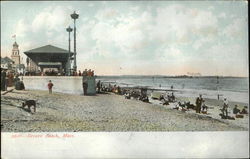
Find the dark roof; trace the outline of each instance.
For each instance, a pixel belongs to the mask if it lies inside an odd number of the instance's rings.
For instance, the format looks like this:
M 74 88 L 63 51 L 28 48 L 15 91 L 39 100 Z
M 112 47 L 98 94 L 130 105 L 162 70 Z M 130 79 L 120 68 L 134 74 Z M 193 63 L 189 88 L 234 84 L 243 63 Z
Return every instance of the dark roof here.
M 44 46 L 37 48 L 27 51 L 23 52 L 26 54 L 35 53 L 68 53 L 68 50 L 67 50 L 57 47 L 51 45 L 48 45 Z M 71 53 L 73 53 L 72 51 Z
M 14 63 L 14 61 L 10 59 L 10 58 L 6 56 L 7 57 L 1 58 L 1 64 L 8 63 L 12 63 L 10 62 Z

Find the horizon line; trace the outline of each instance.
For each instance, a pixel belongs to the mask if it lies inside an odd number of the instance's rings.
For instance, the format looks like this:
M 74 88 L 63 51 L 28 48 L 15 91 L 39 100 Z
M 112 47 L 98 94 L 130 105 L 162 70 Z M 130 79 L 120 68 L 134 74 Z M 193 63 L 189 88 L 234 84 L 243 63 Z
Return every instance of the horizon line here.
M 130 74 L 128 75 L 95 75 L 98 76 L 154 76 L 169 77 L 234 77 L 243 78 L 247 78 L 250 76 L 241 76 L 227 75 L 202 75 L 198 76 L 184 75 L 138 75 Z

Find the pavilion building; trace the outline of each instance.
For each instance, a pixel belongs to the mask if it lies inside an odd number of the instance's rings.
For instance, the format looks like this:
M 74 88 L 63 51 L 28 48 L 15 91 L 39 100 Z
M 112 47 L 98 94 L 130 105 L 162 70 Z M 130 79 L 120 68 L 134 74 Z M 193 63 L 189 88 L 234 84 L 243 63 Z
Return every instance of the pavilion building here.
M 27 62 L 28 66 L 28 71 L 32 71 L 36 72 L 40 71 L 43 72 L 47 70 L 47 69 L 51 70 L 51 69 L 55 70 L 59 73 L 62 74 L 67 73 L 65 74 L 69 74 L 71 67 L 70 69 L 70 64 L 72 57 L 74 53 L 72 52 L 69 53 L 69 51 L 55 46 L 49 45 L 45 45 L 47 46 L 44 46 L 27 51 L 24 52 L 25 56 L 26 54 L 28 58 Z

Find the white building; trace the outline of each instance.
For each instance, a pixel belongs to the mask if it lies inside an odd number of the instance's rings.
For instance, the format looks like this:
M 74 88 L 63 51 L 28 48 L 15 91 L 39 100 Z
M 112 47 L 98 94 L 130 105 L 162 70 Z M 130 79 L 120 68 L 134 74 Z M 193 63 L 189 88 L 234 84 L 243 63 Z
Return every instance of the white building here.
M 13 70 L 14 61 L 10 59 L 10 58 L 6 56 L 7 57 L 1 58 L 1 68 L 9 70 Z

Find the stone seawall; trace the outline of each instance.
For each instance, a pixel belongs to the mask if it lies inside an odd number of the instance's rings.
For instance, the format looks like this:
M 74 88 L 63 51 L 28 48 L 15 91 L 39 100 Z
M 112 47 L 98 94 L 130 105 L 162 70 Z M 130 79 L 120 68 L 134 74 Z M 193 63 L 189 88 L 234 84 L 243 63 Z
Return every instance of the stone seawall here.
M 76 76 L 23 76 L 23 81 L 26 89 L 35 90 L 48 90 L 47 85 L 50 79 L 54 85 L 53 90 L 53 91 L 57 92 L 75 94 L 83 94 L 82 83 L 82 77 Z M 88 89 L 88 93 L 92 95 L 96 94 L 95 89 L 95 77 L 88 77 L 88 85 L 89 85 Z

